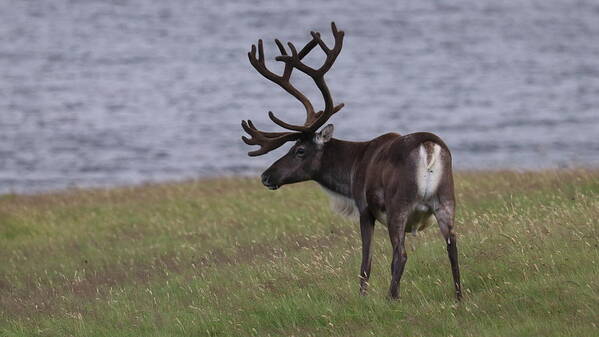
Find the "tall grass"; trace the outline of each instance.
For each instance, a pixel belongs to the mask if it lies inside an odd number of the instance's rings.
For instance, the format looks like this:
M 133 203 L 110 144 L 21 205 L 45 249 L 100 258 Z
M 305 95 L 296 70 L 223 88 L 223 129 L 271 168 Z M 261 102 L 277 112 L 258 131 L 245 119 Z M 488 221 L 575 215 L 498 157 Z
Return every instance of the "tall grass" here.
M 385 298 L 390 277 L 390 246 L 385 228 L 377 224 L 370 291 L 367 297 L 358 296 L 358 275 L 360 256 L 359 226 L 330 212 L 326 197 L 313 182 L 289 186 L 275 192 L 265 190 L 255 179 L 219 179 L 126 188 L 79 190 L 32 196 L 8 195 L 0 197 L 0 336 L 427 336 L 599 336 L 599 171 L 550 171 L 532 173 L 496 172 L 462 173 L 457 176 L 457 233 L 465 299 L 460 304 L 454 301 L 449 263 L 442 238 L 434 227 L 408 239 L 408 262 L 401 284 L 401 300 L 391 302 Z

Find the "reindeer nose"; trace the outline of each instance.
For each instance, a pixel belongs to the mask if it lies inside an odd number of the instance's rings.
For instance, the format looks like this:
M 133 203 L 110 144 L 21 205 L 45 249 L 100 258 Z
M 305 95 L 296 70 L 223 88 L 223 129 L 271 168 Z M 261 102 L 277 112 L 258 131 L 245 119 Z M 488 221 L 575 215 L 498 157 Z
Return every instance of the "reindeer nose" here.
M 261 178 L 263 185 L 272 190 L 274 190 L 278 189 L 279 186 L 275 184 L 273 184 L 271 180 L 271 176 L 267 174 L 262 174 Z
M 270 184 L 270 175 L 264 174 L 261 175 L 261 180 L 263 184 L 264 185 L 268 187 Z

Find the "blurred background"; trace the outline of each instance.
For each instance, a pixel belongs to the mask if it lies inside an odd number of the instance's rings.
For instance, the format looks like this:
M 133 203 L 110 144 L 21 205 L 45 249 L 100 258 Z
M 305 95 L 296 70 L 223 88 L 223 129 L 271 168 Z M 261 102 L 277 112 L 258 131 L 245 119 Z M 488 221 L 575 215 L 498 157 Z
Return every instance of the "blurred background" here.
M 245 154 L 252 148 L 242 143 L 240 121 L 250 118 L 263 130 L 278 130 L 265 113 L 270 110 L 289 122 L 304 122 L 304 109 L 295 99 L 257 73 L 247 61 L 247 51 L 258 38 L 263 38 L 271 70 L 283 69 L 274 59 L 276 48 L 272 40 L 276 37 L 300 47 L 310 39 L 309 30 L 320 30 L 326 42 L 331 42 L 330 21 L 346 32 L 343 51 L 326 78 L 337 103 L 344 102 L 347 106 L 331 119 L 338 139 L 367 140 L 385 132 L 433 131 L 445 139 L 452 150 L 456 169 L 532 169 L 599 166 L 599 3 L 593 0 L 427 1 L 251 1 L 181 0 L 176 1 L 6 0 L 0 1 L 0 193 L 30 193 L 76 186 L 106 186 L 213 176 L 257 174 L 291 145 L 262 157 L 250 158 Z M 307 92 L 318 109 L 324 105 L 313 84 L 300 76 L 293 77 L 299 87 Z M 323 54 L 315 53 L 307 61 L 314 66 L 322 62 Z

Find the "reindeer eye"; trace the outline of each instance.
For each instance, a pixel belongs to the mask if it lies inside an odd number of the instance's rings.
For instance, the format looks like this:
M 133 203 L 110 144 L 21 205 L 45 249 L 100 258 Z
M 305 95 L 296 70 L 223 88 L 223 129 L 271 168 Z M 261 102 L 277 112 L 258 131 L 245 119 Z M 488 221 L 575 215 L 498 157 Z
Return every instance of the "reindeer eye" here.
M 296 150 L 296 154 L 301 157 L 302 156 L 305 154 L 305 149 L 301 147 Z

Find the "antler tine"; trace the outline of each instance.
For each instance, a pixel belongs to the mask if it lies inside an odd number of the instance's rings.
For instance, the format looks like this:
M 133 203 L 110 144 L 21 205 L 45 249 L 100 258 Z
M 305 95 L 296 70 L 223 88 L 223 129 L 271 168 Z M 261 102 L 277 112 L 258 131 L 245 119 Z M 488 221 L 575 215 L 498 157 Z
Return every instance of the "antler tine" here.
M 258 150 L 248 152 L 248 156 L 258 156 L 271 151 L 281 146 L 286 142 L 296 140 L 301 137 L 301 133 L 295 132 L 265 132 L 258 130 L 249 119 L 246 123 L 245 119 L 241 124 L 242 128 L 252 137 L 248 138 L 244 136 L 241 137 L 244 142 L 249 145 L 261 145 Z
M 284 47 L 280 41 L 281 40 L 276 39 L 274 40 L 277 46 L 278 47 L 281 54 L 282 55 L 287 55 L 287 53 Z
M 321 40 L 320 33 L 318 32 L 311 31 L 310 33 L 315 41 L 317 41 L 318 45 L 328 54 L 330 51 L 330 50 L 326 44 Z
M 340 110 L 344 107 L 344 103 L 341 103 L 333 108 L 332 113 L 329 114 L 327 118 L 322 120 L 322 122 L 319 122 L 317 127 L 315 122 L 323 118 L 324 111 L 322 110 L 314 114 L 314 118 L 309 121 L 306 126 L 301 126 L 297 125 L 289 124 L 283 121 L 278 118 L 269 110 L 269 117 L 273 122 L 282 127 L 287 129 L 305 133 L 313 132 L 317 130 L 321 126 L 334 114 Z
M 285 68 L 282 77 L 285 81 L 289 81 L 293 68 L 292 66 L 287 66 L 289 65 L 285 64 Z M 275 39 L 275 42 L 282 56 L 283 55 L 287 55 L 287 53 L 284 47 L 281 42 L 277 39 Z
M 259 39 L 258 44 L 258 51 L 259 55 L 258 59 L 260 63 L 260 64 L 264 65 L 265 64 L 264 57 L 263 43 L 262 39 Z

